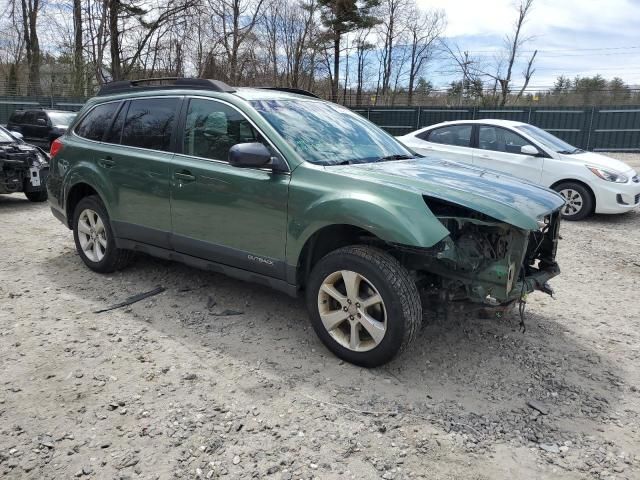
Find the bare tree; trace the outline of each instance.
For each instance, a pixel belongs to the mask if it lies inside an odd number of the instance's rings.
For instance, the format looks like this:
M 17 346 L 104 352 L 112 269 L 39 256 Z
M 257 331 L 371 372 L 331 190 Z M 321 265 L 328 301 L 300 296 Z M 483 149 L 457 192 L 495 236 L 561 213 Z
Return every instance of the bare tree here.
M 425 66 L 435 50 L 435 48 L 444 31 L 446 24 L 446 17 L 444 11 L 440 10 L 436 10 L 420 11 L 414 4 L 410 12 L 407 27 L 408 44 L 411 51 L 410 56 L 410 65 L 408 75 L 408 104 L 412 106 L 415 85 L 417 80 L 422 74 Z
M 27 92 L 28 95 L 41 95 L 40 76 L 41 54 L 37 27 L 39 10 L 41 5 L 39 0 L 21 0 L 20 4 L 22 16 L 22 31 L 24 42 L 28 69 Z
M 518 16 L 514 25 L 514 30 L 512 34 L 506 36 L 505 40 L 506 48 L 506 71 L 503 73 L 501 66 L 502 62 L 498 60 L 498 66 L 493 73 L 484 72 L 486 75 L 494 79 L 497 83 L 500 89 L 500 106 L 506 105 L 510 91 L 510 87 L 514 65 L 519 55 L 519 49 L 531 38 L 523 37 L 523 27 L 532 8 L 534 0 L 521 0 L 517 6 Z M 532 67 L 537 51 L 532 54 L 528 61 L 529 66 L 527 70 L 530 78 L 533 73 Z M 527 84 L 529 79 L 525 77 Z

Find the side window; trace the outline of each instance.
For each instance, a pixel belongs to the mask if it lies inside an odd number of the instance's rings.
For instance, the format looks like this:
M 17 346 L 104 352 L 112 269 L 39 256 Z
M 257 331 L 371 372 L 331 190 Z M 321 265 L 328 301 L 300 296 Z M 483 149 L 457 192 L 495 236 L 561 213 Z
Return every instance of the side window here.
M 465 147 L 469 147 L 471 138 L 472 129 L 472 125 L 452 125 L 431 130 L 427 139 L 429 142 L 450 145 Z
M 505 147 L 505 152 L 512 153 L 521 154 L 521 148 L 526 145 L 530 145 L 530 142 L 525 139 L 519 135 L 515 133 L 505 129 L 500 129 L 504 135 Z
M 25 115 L 24 112 L 14 112 L 11 116 L 9 122 L 19 124 L 19 123 L 23 123 L 24 115 Z
M 110 125 L 119 106 L 119 102 L 113 102 L 96 106 L 81 120 L 80 124 L 76 127 L 75 132 L 77 135 L 90 140 L 101 141 Z
M 179 103 L 179 98 L 151 98 L 147 99 L 132 100 L 129 107 L 123 129 L 121 143 L 125 145 L 156 150 L 169 151 L 171 147 L 171 137 L 174 129 Z
M 530 144 L 528 141 L 519 135 L 503 128 L 491 126 L 479 126 L 478 143 L 479 149 L 502 152 L 520 154 L 522 146 Z
M 41 125 L 48 125 L 49 121 L 47 116 L 45 112 L 37 112 L 36 117 L 36 124 Z
M 228 161 L 228 151 L 234 144 L 261 141 L 259 135 L 244 116 L 234 109 L 219 102 L 201 99 L 190 99 L 188 108 L 183 139 L 183 154 L 224 161 Z
M 23 123 L 29 125 L 35 124 L 35 120 L 36 116 L 35 117 L 35 112 L 31 111 L 27 111 L 29 112 L 26 112 L 23 119 Z

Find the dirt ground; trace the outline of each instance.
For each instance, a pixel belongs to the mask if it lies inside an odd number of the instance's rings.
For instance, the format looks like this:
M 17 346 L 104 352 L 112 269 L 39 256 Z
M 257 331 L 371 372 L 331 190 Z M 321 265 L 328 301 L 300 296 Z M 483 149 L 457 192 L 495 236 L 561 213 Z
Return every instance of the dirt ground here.
M 90 272 L 75 253 L 72 234 L 52 217 L 46 205 L 31 204 L 20 195 L 0 196 L 0 475 L 9 478 L 163 478 L 476 479 L 640 479 L 640 210 L 621 216 L 597 216 L 581 223 L 563 222 L 559 254 L 562 275 L 554 280 L 555 300 L 539 293 L 529 297 L 526 333 L 520 333 L 516 317 L 438 321 L 424 326 L 415 345 L 386 367 L 368 370 L 340 362 L 320 344 L 309 324 L 303 303 L 264 288 L 144 256 L 125 271 L 105 276 Z M 159 285 L 167 291 L 129 307 L 98 314 L 92 312 Z M 639 159 L 627 157 L 638 167 Z

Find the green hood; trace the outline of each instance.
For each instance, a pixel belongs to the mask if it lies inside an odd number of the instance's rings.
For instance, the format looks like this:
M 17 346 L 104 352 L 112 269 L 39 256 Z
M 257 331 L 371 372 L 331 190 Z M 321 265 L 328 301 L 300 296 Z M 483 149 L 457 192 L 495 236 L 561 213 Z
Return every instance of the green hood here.
M 393 161 L 326 167 L 337 173 L 354 177 L 358 179 L 413 191 L 420 194 L 440 199 L 472 209 L 504 222 L 526 230 L 535 230 L 539 228 L 537 220 L 561 207 L 565 203 L 560 195 L 546 188 L 535 185 L 508 175 L 455 162 L 422 158 L 417 160 Z

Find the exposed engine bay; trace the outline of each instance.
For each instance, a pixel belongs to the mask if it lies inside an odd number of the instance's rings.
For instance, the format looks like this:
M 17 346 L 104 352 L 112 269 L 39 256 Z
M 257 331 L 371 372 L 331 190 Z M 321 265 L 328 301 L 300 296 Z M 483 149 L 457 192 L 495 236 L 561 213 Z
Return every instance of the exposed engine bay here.
M 31 193 L 46 192 L 46 187 L 45 183 L 48 172 L 48 157 L 43 151 L 36 147 L 21 143 L 16 142 L 14 143 L 0 143 L 0 194 L 7 194 L 20 192 Z
M 468 302 L 482 306 L 513 306 L 516 301 L 524 301 L 528 293 L 538 290 L 551 295 L 553 292 L 547 281 L 560 273 L 555 257 L 559 235 L 560 213 L 555 211 L 539 221 L 539 230 L 528 231 L 494 219 L 467 208 L 432 199 L 425 199 L 435 216 L 451 234 L 429 249 L 401 248 L 402 262 L 416 272 L 426 301 L 432 305 Z

